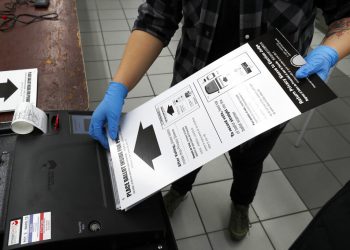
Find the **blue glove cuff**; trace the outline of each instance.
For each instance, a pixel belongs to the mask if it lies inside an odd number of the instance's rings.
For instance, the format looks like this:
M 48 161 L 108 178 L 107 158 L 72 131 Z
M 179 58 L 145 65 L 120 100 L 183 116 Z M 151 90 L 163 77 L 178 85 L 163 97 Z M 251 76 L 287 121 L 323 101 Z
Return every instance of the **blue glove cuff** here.
M 337 51 L 333 48 L 329 46 L 325 45 L 321 45 L 316 48 L 317 49 L 325 53 L 330 56 L 329 57 L 330 61 L 329 61 L 332 68 L 338 61 L 339 57 L 339 56 Z
M 109 92 L 109 90 L 113 90 L 114 92 L 114 90 L 118 91 L 119 95 L 120 93 L 123 98 L 125 98 L 126 97 L 128 93 L 128 89 L 124 84 L 117 82 L 111 81 L 109 86 L 107 92 Z

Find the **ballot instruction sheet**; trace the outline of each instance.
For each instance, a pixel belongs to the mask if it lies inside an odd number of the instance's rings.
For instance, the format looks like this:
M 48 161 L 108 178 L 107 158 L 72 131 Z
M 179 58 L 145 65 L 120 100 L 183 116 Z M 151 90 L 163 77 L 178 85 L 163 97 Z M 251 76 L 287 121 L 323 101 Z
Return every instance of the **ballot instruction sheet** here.
M 336 98 L 334 94 L 318 76 L 314 75 L 308 78 L 300 80 L 294 77 L 296 70 L 306 62 L 279 31 L 275 30 L 245 44 L 210 64 L 166 91 L 128 113 L 122 118 L 120 127 L 119 138 L 117 142 L 109 138 L 110 154 L 110 169 L 117 209 L 128 209 L 159 190 L 220 155 L 258 135 L 304 112 Z
M 27 102 L 31 103 L 36 107 L 37 91 L 37 79 L 38 71 L 36 67 L 32 69 L 28 69 L 7 71 L 0 71 L 0 112 L 14 111 L 18 105 L 22 102 Z

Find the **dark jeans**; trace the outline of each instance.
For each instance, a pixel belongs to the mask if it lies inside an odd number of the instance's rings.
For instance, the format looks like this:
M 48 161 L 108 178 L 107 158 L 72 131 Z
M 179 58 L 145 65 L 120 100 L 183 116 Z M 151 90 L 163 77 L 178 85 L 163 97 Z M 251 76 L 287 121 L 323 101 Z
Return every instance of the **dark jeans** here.
M 234 181 L 231 187 L 230 195 L 232 200 L 235 204 L 248 205 L 253 201 L 261 175 L 263 167 L 263 162 L 270 152 L 286 124 L 286 123 L 261 134 L 245 143 L 229 151 L 230 158 L 231 158 Z M 196 177 L 201 168 L 199 168 L 173 183 L 171 187 L 183 195 L 191 190 Z

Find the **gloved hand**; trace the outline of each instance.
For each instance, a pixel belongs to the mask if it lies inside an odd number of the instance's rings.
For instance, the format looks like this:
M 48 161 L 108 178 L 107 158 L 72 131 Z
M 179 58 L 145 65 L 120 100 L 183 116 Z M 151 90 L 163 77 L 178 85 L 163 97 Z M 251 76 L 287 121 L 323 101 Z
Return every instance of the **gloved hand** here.
M 328 76 L 330 69 L 337 63 L 339 56 L 337 52 L 334 48 L 324 45 L 320 45 L 314 49 L 307 55 L 305 59 L 307 63 L 297 70 L 296 75 L 297 78 L 304 78 L 309 76 L 312 74 L 317 73 L 321 79 L 326 80 Z
M 105 126 L 108 122 L 108 132 L 110 137 L 114 140 L 117 138 L 120 118 L 123 104 L 124 104 L 124 100 L 128 92 L 128 90 L 126 86 L 120 83 L 115 82 L 111 82 L 107 90 L 103 99 L 94 112 L 92 116 L 89 129 L 89 133 L 92 138 L 99 141 L 107 150 L 109 148 L 106 134 Z

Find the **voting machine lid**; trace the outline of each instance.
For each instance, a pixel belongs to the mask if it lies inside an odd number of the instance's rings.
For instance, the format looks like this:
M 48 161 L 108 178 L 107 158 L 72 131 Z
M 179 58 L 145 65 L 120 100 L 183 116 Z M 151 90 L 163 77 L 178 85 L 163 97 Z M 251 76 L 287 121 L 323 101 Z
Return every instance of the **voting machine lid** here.
M 75 243 L 78 247 L 82 241 L 86 241 L 91 246 L 92 242 L 106 242 L 106 237 L 117 239 L 118 244 L 127 246 L 138 242 L 145 245 L 147 242 L 161 240 L 166 229 L 164 221 L 164 207 L 160 206 L 161 197 L 154 196 L 127 212 L 117 211 L 115 205 L 107 161 L 106 152 L 100 145 L 88 136 L 87 131 L 90 116 L 74 115 L 61 111 L 59 130 L 48 129 L 48 134 L 34 134 L 18 136 L 16 144 L 9 195 L 4 243 L 4 249 L 13 249 L 34 246 L 36 247 L 61 244 L 62 248 L 65 242 Z M 76 117 L 81 127 L 76 127 Z

